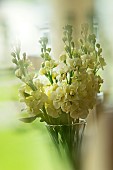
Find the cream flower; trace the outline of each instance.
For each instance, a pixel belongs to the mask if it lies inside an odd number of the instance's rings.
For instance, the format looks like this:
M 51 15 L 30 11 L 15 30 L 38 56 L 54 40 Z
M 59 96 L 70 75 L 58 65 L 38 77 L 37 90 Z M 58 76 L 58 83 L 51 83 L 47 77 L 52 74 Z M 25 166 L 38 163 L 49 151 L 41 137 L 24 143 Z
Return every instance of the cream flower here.
M 37 113 L 38 115 L 39 110 L 42 109 L 42 108 L 45 103 L 46 101 L 47 103 L 48 98 L 46 94 L 45 93 L 40 90 L 42 89 L 37 89 L 36 91 L 32 91 L 30 87 L 26 85 L 25 85 L 21 87 L 19 91 L 20 96 L 20 100 L 21 102 L 25 102 L 26 106 L 29 108 L 30 112 L 36 115 Z
M 61 108 L 63 112 L 68 113 L 70 113 L 71 105 L 72 104 L 68 101 L 69 102 L 65 102 L 61 104 Z
M 48 105 L 46 109 L 46 110 L 48 114 L 49 115 L 54 118 L 58 118 L 60 116 L 59 113 L 60 111 L 54 108 L 54 106 L 50 105 Z
M 85 35 L 87 31 L 82 30 L 82 38 L 80 41 L 80 49 L 72 39 L 72 31 L 73 30 L 69 31 L 70 26 L 68 25 L 65 29 L 64 35 L 63 40 L 65 44 L 65 51 L 59 56 L 59 60 L 57 61 L 51 58 L 51 48 L 46 47 L 48 42 L 47 38 L 41 38 L 40 43 L 42 48 L 41 49 L 42 54 L 43 62 L 37 76 L 34 71 L 33 75 L 32 73 L 33 71 L 29 69 L 30 64 L 27 59 L 24 53 L 22 60 L 19 55 L 18 51 L 13 53 L 13 63 L 17 64 L 17 69 L 15 73 L 17 77 L 21 79 L 25 84 L 21 87 L 19 91 L 20 97 L 20 101 L 25 103 L 27 108 L 31 114 L 36 115 L 42 111 L 41 119 L 42 121 L 43 117 L 46 122 L 46 118 L 50 116 L 57 119 L 58 121 L 65 122 L 64 120 L 69 116 L 71 121 L 75 121 L 72 119 L 82 118 L 86 118 L 90 109 L 92 109 L 96 103 L 96 95 L 100 90 L 101 85 L 103 82 L 102 78 L 98 74 L 98 70 L 103 69 L 106 64 L 104 59 L 102 55 L 102 50 L 99 44 L 96 43 L 96 39 L 95 35 Z M 51 119 L 55 124 L 55 119 Z M 67 32 L 70 34 L 67 36 Z
M 41 68 L 39 71 L 40 76 L 41 75 L 45 75 L 47 73 L 46 68 Z

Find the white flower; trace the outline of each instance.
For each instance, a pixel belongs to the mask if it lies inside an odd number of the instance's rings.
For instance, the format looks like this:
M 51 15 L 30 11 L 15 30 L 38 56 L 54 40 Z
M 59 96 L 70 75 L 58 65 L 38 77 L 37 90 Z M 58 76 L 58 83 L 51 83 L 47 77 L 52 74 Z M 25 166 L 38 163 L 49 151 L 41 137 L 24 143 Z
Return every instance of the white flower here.
M 68 101 L 69 102 L 65 102 L 61 104 L 61 108 L 63 112 L 68 113 L 70 113 L 71 105 L 72 104 Z
M 61 74 L 68 72 L 69 68 L 65 63 L 59 63 L 59 65 L 52 70 L 54 71 L 58 74 L 60 75 Z
M 22 73 L 20 69 L 18 69 L 15 71 L 15 75 L 18 77 L 21 77 L 22 75 Z
M 53 107 L 55 106 L 49 105 L 48 105 L 46 109 L 46 110 L 48 114 L 49 115 L 55 118 L 58 118 L 59 117 L 59 113 L 60 111 L 55 108 Z
M 76 45 L 71 39 L 72 36 L 66 38 L 66 31 L 63 40 L 65 43 L 65 51 L 60 56 L 58 61 L 56 61 L 50 57 L 50 53 L 51 49 L 46 47 L 47 39 L 42 38 L 40 42 L 42 46 L 41 52 L 43 53 L 41 55 L 44 60 L 43 61 L 42 66 L 39 71 L 37 77 L 34 73 L 32 74 L 33 71 L 29 69 L 30 63 L 27 61 L 25 53 L 22 60 L 18 58 L 22 58 L 13 52 L 13 62 L 17 65 L 17 69 L 15 73 L 17 77 L 18 77 L 26 84 L 20 88 L 19 92 L 20 96 L 20 100 L 26 104 L 27 108 L 31 114 L 37 115 L 42 110 L 43 114 L 41 117 L 41 121 L 44 116 L 44 122 L 48 116 L 55 124 L 55 119 L 51 118 L 59 118 L 57 122 L 60 120 L 62 123 L 69 116 L 70 120 L 81 118 L 86 118 L 88 114 L 89 110 L 93 108 L 96 102 L 96 95 L 100 90 L 101 85 L 103 82 L 102 78 L 97 73 L 99 69 L 103 69 L 106 64 L 104 59 L 102 55 L 102 50 L 99 45 L 96 45 L 96 39 L 94 35 L 87 35 L 87 38 L 85 40 L 84 38 L 80 40 L 81 44 L 79 50 Z M 43 111 L 46 111 L 46 116 Z
M 81 56 L 82 61 L 85 62 L 87 58 L 88 59 L 89 59 L 89 55 L 85 54 Z
M 94 74 L 94 70 L 90 68 L 88 68 L 87 71 L 88 74 Z
M 89 112 L 88 110 L 84 110 L 78 109 L 79 110 L 74 110 L 70 113 L 71 117 L 75 119 L 80 118 L 81 118 L 85 119 L 87 116 Z

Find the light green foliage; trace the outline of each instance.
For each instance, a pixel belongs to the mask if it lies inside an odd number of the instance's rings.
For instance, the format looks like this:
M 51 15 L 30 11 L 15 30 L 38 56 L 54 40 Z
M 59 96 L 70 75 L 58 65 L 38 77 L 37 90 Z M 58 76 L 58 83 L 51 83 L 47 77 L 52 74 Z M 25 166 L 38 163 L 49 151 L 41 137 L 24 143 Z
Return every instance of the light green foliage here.
M 0 89 L 0 101 L 13 101 L 17 100 L 15 101 L 19 100 L 18 95 L 18 89 L 20 85 L 16 85 L 10 86 L 7 87 L 7 85 L 5 86 L 1 86 Z
M 62 162 L 59 157 L 49 136 L 46 129 L 45 130 L 44 126 L 39 123 L 37 127 L 37 123 L 34 122 L 32 125 L 30 124 L 26 126 L 22 124 L 18 127 L 16 127 L 13 129 L 1 130 L 0 128 L 0 153 L 1 151 L 0 158 L 0 169 L 3 170 L 38 170 L 36 169 L 45 170 L 61 170 L 65 169 L 66 170 L 70 170 L 68 163 L 68 161 Z

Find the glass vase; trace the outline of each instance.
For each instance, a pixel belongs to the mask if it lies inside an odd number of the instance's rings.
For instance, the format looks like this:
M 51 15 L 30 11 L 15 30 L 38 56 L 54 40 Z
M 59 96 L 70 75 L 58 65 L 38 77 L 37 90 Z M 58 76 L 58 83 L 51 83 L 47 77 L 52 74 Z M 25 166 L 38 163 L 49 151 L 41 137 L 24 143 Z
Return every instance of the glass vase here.
M 72 166 L 72 170 L 81 170 L 81 150 L 82 142 L 84 131 L 86 125 L 86 121 L 82 119 L 78 123 L 63 125 L 52 125 L 46 124 L 46 126 L 55 145 L 61 157 L 62 157 L 62 151 L 67 155 L 68 159 L 70 162 Z

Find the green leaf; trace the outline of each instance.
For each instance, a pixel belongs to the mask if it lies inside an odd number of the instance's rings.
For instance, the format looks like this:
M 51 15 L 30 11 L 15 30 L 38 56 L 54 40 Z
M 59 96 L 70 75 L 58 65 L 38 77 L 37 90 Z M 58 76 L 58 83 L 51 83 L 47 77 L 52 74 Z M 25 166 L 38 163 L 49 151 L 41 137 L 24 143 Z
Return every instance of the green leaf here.
M 36 116 L 33 117 L 21 118 L 19 120 L 25 123 L 31 123 L 38 117 Z
M 24 92 L 24 96 L 27 97 L 31 96 L 30 95 L 30 94 Z

